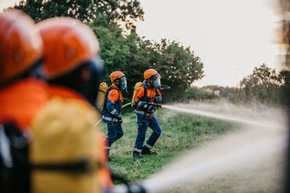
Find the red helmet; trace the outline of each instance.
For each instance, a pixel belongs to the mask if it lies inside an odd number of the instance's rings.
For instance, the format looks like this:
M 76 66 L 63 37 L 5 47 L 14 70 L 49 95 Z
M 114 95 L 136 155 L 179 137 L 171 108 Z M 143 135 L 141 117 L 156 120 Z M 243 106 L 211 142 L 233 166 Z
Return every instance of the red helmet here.
M 47 78 L 52 78 L 56 77 L 61 76 L 71 71 L 80 65 L 84 62 L 91 60 L 98 54 L 99 50 L 99 44 L 97 39 L 95 35 L 91 29 L 86 25 L 75 19 L 63 17 L 59 18 L 53 18 L 47 19 L 41 22 L 37 25 L 39 29 L 43 40 L 44 46 L 44 73 Z
M 119 71 L 115 71 L 110 74 L 110 78 L 111 82 L 115 81 L 117 79 L 125 76 L 123 72 Z
M 158 72 L 156 70 L 152 69 L 149 69 L 145 71 L 144 74 L 144 79 L 148 79 L 152 76 L 154 75 L 158 75 L 159 76 Z
M 18 10 L 10 10 L 0 15 L 0 59 L 1 63 L 0 68 L 0 82 L 6 81 L 20 74 L 31 67 L 35 62 L 41 58 L 42 54 L 42 41 L 38 31 L 35 26 L 34 22 L 29 16 Z

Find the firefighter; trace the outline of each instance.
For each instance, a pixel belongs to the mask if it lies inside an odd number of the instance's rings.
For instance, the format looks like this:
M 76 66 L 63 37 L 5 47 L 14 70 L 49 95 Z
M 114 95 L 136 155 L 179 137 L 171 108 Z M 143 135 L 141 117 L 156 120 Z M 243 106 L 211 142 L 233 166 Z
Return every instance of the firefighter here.
M 134 102 L 133 106 L 136 108 L 134 112 L 137 118 L 138 131 L 133 152 L 133 158 L 139 158 L 145 155 L 156 155 L 156 152 L 151 151 L 151 149 L 155 144 L 161 134 L 161 128 L 159 124 L 156 115 L 155 117 L 156 104 L 161 104 L 162 100 L 162 95 L 160 90 L 161 84 L 160 80 L 160 76 L 156 70 L 153 69 L 149 69 L 144 72 L 144 80 L 142 85 L 136 92 L 134 98 Z M 145 144 L 144 144 L 146 132 L 149 126 L 153 132 L 152 132 Z
M 86 25 L 75 19 L 62 17 L 43 20 L 37 24 L 39 30 L 43 41 L 44 49 L 44 63 L 43 74 L 49 85 L 48 91 L 51 99 L 45 106 L 34 122 L 33 127 L 34 136 L 31 146 L 31 160 L 37 169 L 33 171 L 32 176 L 33 183 L 32 188 L 34 193 L 51 192 L 92 193 L 108 192 L 112 186 L 110 175 L 106 165 L 104 149 L 104 138 L 106 137 L 93 126 L 100 116 L 94 106 L 97 98 L 97 89 L 102 78 L 103 70 L 103 64 L 100 56 L 98 40 L 92 30 Z
M 30 17 L 19 10 L 12 9 L 0 15 L 0 106 L 0 182 L 0 192 L 28 193 L 30 191 L 28 149 L 31 137 L 31 127 L 33 120 L 36 115 L 47 101 L 48 97 L 46 90 L 46 83 L 42 80 L 37 78 L 42 61 L 42 52 L 43 48 L 42 41 L 34 22 Z
M 111 161 L 111 159 L 109 156 L 110 149 L 112 144 L 123 136 L 122 120 L 121 113 L 122 105 L 124 104 L 124 100 L 122 92 L 127 90 L 127 83 L 126 78 L 123 72 L 119 71 L 115 71 L 110 74 L 110 77 L 111 85 L 109 88 L 107 94 L 105 111 L 102 117 L 102 121 L 107 124 L 107 130 L 108 128 L 107 136 L 107 140 L 106 138 L 107 144 L 106 150 L 107 152 L 108 160 Z

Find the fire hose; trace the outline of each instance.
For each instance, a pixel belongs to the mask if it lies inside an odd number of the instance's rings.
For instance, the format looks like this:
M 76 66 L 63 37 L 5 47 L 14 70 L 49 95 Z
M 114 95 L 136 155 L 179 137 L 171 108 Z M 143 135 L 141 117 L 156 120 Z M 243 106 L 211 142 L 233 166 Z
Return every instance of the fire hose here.
M 146 104 L 160 108 L 164 108 L 162 104 L 150 102 L 149 102 Z M 130 102 L 126 104 L 121 107 L 124 108 L 132 104 L 132 102 Z M 101 120 L 100 118 L 94 126 L 95 127 L 102 121 L 102 117 Z

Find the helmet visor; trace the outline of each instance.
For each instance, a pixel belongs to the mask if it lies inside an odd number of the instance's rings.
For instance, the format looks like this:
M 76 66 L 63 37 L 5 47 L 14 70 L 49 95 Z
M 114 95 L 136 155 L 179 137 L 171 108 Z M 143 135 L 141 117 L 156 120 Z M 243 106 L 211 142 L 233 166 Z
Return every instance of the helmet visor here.
M 120 89 L 122 90 L 126 90 L 127 88 L 127 82 L 125 77 L 122 77 L 121 80 L 121 84 Z
M 158 74 L 154 75 L 151 77 L 153 87 L 156 88 L 160 88 L 161 86 L 161 84 L 160 75 Z

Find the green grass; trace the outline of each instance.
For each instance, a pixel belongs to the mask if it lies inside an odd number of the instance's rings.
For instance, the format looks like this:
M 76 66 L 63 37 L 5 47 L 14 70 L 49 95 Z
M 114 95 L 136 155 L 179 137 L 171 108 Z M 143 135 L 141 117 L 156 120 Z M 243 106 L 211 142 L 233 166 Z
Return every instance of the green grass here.
M 159 109 L 156 114 L 162 129 L 162 134 L 152 150 L 157 152 L 158 156 L 146 156 L 142 159 L 133 159 L 132 154 L 137 133 L 137 126 L 135 114 L 133 112 L 127 112 L 123 114 L 123 121 L 124 136 L 112 145 L 110 153 L 112 160 L 109 164 L 109 166 L 112 172 L 125 178 L 130 182 L 138 181 L 146 178 L 161 170 L 165 166 L 171 162 L 175 158 L 185 151 L 195 148 L 200 147 L 202 143 L 204 143 L 220 136 L 221 135 L 226 133 L 234 128 L 234 124 L 217 120 L 172 112 L 164 109 Z M 104 133 L 107 133 L 106 124 L 101 123 Z M 146 140 L 152 131 L 148 128 Z
M 124 136 L 112 145 L 110 155 L 113 160 L 107 164 L 113 173 L 123 177 L 129 182 L 136 182 L 148 178 L 161 170 L 175 159 L 189 150 L 198 149 L 209 142 L 220 138 L 230 133 L 240 129 L 239 124 L 232 123 L 203 117 L 173 112 L 165 109 L 161 109 L 156 112 L 158 119 L 162 129 L 162 134 L 152 150 L 157 152 L 158 156 L 146 156 L 142 159 L 133 159 L 132 154 L 137 133 L 137 129 L 136 118 L 132 110 L 127 109 L 123 116 L 123 121 Z M 171 188 L 159 191 L 165 193 L 230 193 L 283 193 L 283 177 L 279 168 L 284 164 L 279 161 L 272 163 L 265 162 L 265 166 L 261 165 L 257 168 L 240 171 L 239 170 L 217 176 L 211 176 L 205 181 L 196 183 L 180 184 Z M 107 133 L 106 124 L 100 123 L 105 134 Z M 152 131 L 148 129 L 146 140 Z

